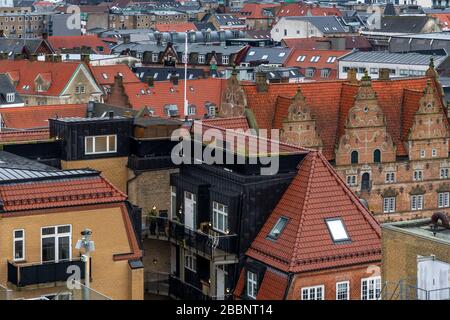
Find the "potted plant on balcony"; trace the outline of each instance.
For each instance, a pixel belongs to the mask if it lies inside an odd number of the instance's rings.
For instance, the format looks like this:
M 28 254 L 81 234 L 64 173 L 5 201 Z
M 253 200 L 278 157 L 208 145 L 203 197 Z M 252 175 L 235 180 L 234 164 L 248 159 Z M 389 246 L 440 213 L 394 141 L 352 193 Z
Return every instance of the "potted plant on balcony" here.
M 148 214 L 149 224 L 149 230 L 151 235 L 155 235 L 156 234 L 157 220 L 157 215 L 156 206 L 153 206 L 151 210 L 150 210 Z

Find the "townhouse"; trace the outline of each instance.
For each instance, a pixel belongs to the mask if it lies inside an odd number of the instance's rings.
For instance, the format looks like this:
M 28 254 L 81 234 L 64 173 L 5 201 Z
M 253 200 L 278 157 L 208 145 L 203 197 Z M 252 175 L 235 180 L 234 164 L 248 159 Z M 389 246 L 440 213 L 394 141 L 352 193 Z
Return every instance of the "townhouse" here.
M 381 260 L 381 234 L 379 225 L 371 214 L 336 173 L 325 157 L 318 152 L 310 152 L 301 162 L 296 175 L 257 235 L 246 253 L 246 259 L 234 292 L 235 297 L 239 299 L 284 300 L 375 300 L 380 298 L 381 280 L 379 268 Z
M 25 102 L 25 105 L 34 105 L 69 104 L 86 103 L 89 101 L 100 101 L 102 92 L 84 63 L 60 62 L 56 62 L 52 61 L 53 56 L 47 56 L 49 61 L 19 60 L 0 60 L 0 73 L 6 74 L 13 83 L 17 92 Z M 60 61 L 61 56 L 54 56 Z

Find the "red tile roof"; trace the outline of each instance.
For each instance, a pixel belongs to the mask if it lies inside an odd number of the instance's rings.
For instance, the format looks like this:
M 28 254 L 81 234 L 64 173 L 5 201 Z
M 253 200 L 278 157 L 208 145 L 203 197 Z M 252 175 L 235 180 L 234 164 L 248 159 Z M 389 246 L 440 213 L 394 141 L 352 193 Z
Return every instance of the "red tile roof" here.
M 267 265 L 282 271 L 296 273 L 319 270 L 336 267 L 377 262 L 381 261 L 381 232 L 380 227 L 376 220 L 347 186 L 320 152 L 310 152 L 300 164 L 297 176 L 293 180 L 247 252 L 248 256 Z M 342 220 L 350 240 L 338 243 L 334 242 L 325 220 L 338 217 Z M 285 217 L 289 220 L 277 240 L 269 240 L 267 236 L 280 217 Z
M 303 4 L 297 3 L 285 3 L 280 6 L 276 14 L 277 17 L 282 17 L 299 16 L 303 16 L 307 14 L 308 6 Z
M 117 189 L 102 177 L 98 175 L 94 176 L 59 180 L 36 181 L 25 183 L 4 184 L 0 186 L 0 197 L 3 203 L 3 210 L 7 212 L 16 211 L 42 209 L 47 208 L 66 207 L 83 205 L 104 203 L 121 202 L 126 200 L 126 195 Z
M 244 116 L 240 117 L 220 118 L 204 119 L 203 118 L 202 123 L 208 125 L 219 127 L 226 129 L 233 129 L 231 130 L 241 129 L 245 131 L 249 129 L 247 118 Z
M 48 119 L 56 117 L 86 117 L 86 104 L 65 104 L 63 105 L 49 105 L 33 106 L 1 108 L 0 111 L 1 118 L 3 122 L 3 126 L 9 129 L 23 129 L 44 128 L 48 128 L 49 124 Z
M 157 24 L 155 25 L 155 29 L 160 32 L 180 32 L 193 31 L 197 31 L 197 29 L 194 23 L 174 23 L 170 24 Z
M 46 140 L 50 139 L 49 129 L 43 129 L 39 130 L 35 130 L 13 131 L 4 131 L 0 132 L 0 143 L 4 144 L 5 143 L 13 143 L 29 141 L 39 141 Z
M 442 30 L 442 31 L 446 31 L 450 30 L 450 14 L 446 13 L 435 13 L 430 15 L 438 20 L 438 22 Z
M 314 71 L 312 79 L 336 79 L 338 72 L 337 73 L 338 65 L 338 58 L 352 51 L 349 50 L 315 50 L 293 49 L 290 53 L 288 58 L 285 63 L 285 66 L 292 67 L 298 67 L 303 74 L 305 74 L 307 68 L 313 68 Z M 327 77 L 322 78 L 321 73 L 321 69 L 329 69 L 329 73 Z M 319 60 L 316 62 L 312 62 L 313 57 L 319 57 Z
M 257 300 L 283 300 L 288 283 L 288 279 L 287 275 L 275 271 L 268 268 L 265 273 L 259 288 L 257 295 Z
M 122 79 L 123 83 L 141 83 L 140 79 L 136 76 L 128 66 L 124 64 L 115 64 L 117 65 L 94 66 L 90 65 L 90 69 L 97 83 L 102 86 L 105 85 L 111 85 L 114 83 L 116 74 L 122 75 Z
M 313 7 L 309 9 L 309 13 L 313 16 L 342 16 L 342 15 L 341 11 L 338 8 L 334 7 Z
M 65 49 L 79 49 L 83 47 L 91 48 L 94 53 L 99 54 L 110 54 L 111 50 L 109 46 L 104 42 L 96 35 L 85 35 L 81 36 L 49 36 L 48 41 L 53 48 L 58 51 Z M 98 49 L 102 47 L 102 50 Z
M 48 96 L 57 96 L 61 94 L 66 85 L 70 80 L 79 66 L 80 66 L 80 63 L 72 62 L 50 62 L 21 60 L 0 60 L 0 73 L 8 74 L 13 81 L 19 81 L 16 85 L 16 91 L 20 94 L 36 94 Z M 53 79 L 48 90 L 40 92 L 36 91 L 35 84 L 35 80 L 40 74 L 42 78 Z
M 124 83 L 123 85 L 125 92 L 128 97 L 130 106 L 134 109 L 140 110 L 144 107 L 148 107 L 154 109 L 154 115 L 162 117 L 168 117 L 164 111 L 164 107 L 172 104 L 177 105 L 180 117 L 184 117 L 184 80 L 179 80 L 178 85 L 174 85 L 171 81 L 155 81 L 153 88 L 144 83 Z M 188 80 L 187 89 L 187 99 L 189 103 L 196 106 L 196 118 L 202 118 L 207 111 L 205 107 L 205 103 L 212 103 L 218 106 L 220 105 L 222 89 L 226 80 L 215 78 L 209 78 L 205 79 L 198 79 Z
M 280 6 L 279 4 L 263 3 L 246 3 L 240 11 L 238 16 L 243 18 L 250 19 L 267 19 L 268 17 L 264 15 L 263 14 L 263 9 L 267 9 L 279 7 Z
M 306 82 L 298 84 L 269 84 L 267 92 L 258 93 L 255 84 L 242 84 L 247 98 L 248 106 L 253 112 L 259 128 L 272 129 L 282 129 L 282 120 L 286 118 L 288 113 L 288 108 L 299 87 L 305 97 L 312 114 L 316 116 L 316 124 L 324 145 L 323 154 L 330 160 L 334 159 L 334 147 L 344 132 L 344 126 L 349 110 L 354 104 L 355 96 L 359 87 L 357 84 L 351 84 L 344 80 L 324 81 Z M 407 155 L 404 144 L 405 134 L 409 129 L 412 122 L 412 118 L 419 106 L 417 98 L 423 91 L 429 78 L 422 77 L 406 78 L 385 81 L 377 80 L 372 80 L 372 86 L 377 95 L 378 103 L 387 119 L 387 130 L 392 137 L 397 147 L 397 155 L 402 156 Z M 440 101 L 439 90 L 434 90 L 439 102 Z M 433 80 L 432 84 L 436 89 L 436 85 Z

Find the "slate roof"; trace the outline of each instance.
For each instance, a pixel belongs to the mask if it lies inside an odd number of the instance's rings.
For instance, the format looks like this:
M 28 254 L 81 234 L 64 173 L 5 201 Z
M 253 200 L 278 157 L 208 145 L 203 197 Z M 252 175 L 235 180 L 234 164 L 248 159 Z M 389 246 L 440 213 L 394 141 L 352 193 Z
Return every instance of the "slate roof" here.
M 277 64 L 281 65 L 285 63 L 290 54 L 291 50 L 290 48 L 278 47 L 250 47 L 245 56 L 241 62 L 267 61 L 271 64 Z
M 184 79 L 184 68 L 159 67 L 134 67 L 133 71 L 138 78 L 143 82 L 147 76 L 152 76 L 155 81 L 164 81 L 169 80 L 171 75 L 174 74 L 178 75 L 180 80 Z M 205 73 L 203 69 L 195 68 L 188 68 L 187 73 L 187 78 L 192 80 L 193 79 L 197 79 L 204 78 Z M 215 70 L 210 70 L 209 74 L 212 77 L 217 77 L 221 75 Z
M 178 32 L 193 31 L 197 31 L 197 28 L 195 24 L 191 22 L 187 23 L 182 23 L 162 24 L 156 24 L 155 29 L 160 32 L 166 32 L 164 31 L 173 32 Z
M 21 97 L 17 94 L 16 90 L 9 77 L 5 74 L 0 74 L 0 105 L 7 106 L 7 105 L 18 104 L 22 104 L 24 103 Z M 13 93 L 14 95 L 14 100 L 12 101 L 8 101 L 7 98 L 7 94 L 9 93 Z
M 267 265 L 285 272 L 296 273 L 353 265 L 381 262 L 381 232 L 380 227 L 376 220 L 347 186 L 320 152 L 310 152 L 300 164 L 297 175 L 293 180 L 251 245 L 246 255 Z M 326 219 L 341 218 L 350 240 L 335 243 L 326 224 Z M 289 220 L 276 241 L 266 237 L 281 216 Z
M 420 16 L 412 15 L 410 16 L 406 15 L 404 16 L 383 16 L 381 19 L 381 28 L 374 30 L 378 32 L 399 33 L 405 33 L 409 34 L 414 33 L 420 33 L 423 29 L 430 18 L 426 16 Z
M 245 22 L 242 20 L 231 14 L 214 14 L 215 21 L 222 27 L 236 26 L 240 26 L 245 27 Z
M 45 40 L 41 39 L 32 39 L 12 38 L 0 38 L 0 52 L 6 52 L 12 56 L 15 54 L 19 54 L 23 53 L 24 49 L 31 54 L 35 54 L 37 50 Z M 49 50 L 53 53 L 53 49 L 48 45 Z
M 301 21 L 306 21 L 310 23 L 320 30 L 324 34 L 343 33 L 350 32 L 349 28 L 342 25 L 338 17 L 334 16 L 303 16 L 299 17 L 286 17 L 283 19 Z
M 385 51 L 374 51 L 368 52 L 356 51 L 358 52 L 353 52 L 340 58 L 340 61 L 362 62 L 379 63 L 401 64 L 408 65 L 422 65 L 426 66 L 430 64 L 430 59 L 433 58 L 436 67 L 440 65 L 443 61 L 444 62 L 447 56 L 440 56 L 424 54 L 414 53 L 393 53 Z

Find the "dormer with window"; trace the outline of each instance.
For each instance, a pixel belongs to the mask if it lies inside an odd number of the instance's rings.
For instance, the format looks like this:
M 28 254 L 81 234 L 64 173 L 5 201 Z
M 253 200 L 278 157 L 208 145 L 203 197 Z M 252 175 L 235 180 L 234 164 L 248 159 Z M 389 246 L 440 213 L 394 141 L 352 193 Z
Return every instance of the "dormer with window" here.
M 49 73 L 41 73 L 43 74 L 38 74 L 35 79 L 34 82 L 35 91 L 39 92 L 43 92 L 48 91 L 50 87 L 52 82 L 51 79 L 51 74 Z
M 13 103 L 15 100 L 15 93 L 6 93 L 6 102 L 9 103 Z

